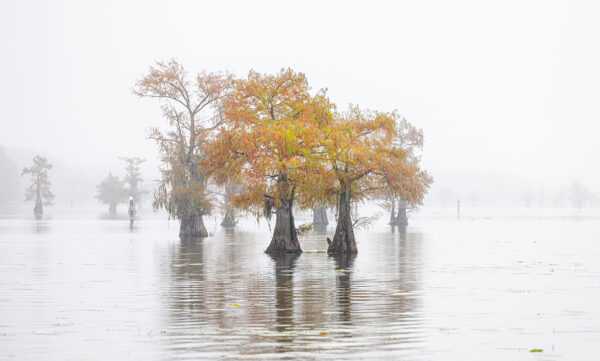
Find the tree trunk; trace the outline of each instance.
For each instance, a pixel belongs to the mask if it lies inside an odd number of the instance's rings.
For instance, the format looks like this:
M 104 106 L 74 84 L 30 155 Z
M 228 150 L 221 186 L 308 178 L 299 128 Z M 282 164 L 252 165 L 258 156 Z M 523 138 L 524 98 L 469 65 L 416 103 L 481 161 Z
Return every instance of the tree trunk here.
M 117 204 L 115 203 L 110 203 L 109 206 L 109 213 L 110 217 L 114 217 L 116 216 Z
M 327 217 L 326 208 L 322 207 L 317 207 L 313 208 L 313 225 L 326 225 L 329 223 Z
M 179 238 L 183 238 L 208 237 L 208 233 L 204 224 L 202 214 L 196 214 L 182 219 L 181 218 Z
M 398 203 L 398 212 L 396 218 L 396 223 L 394 224 L 401 226 L 407 226 L 408 224 L 407 211 L 405 202 L 403 200 L 399 200 Z
M 395 201 L 393 198 L 391 201 L 391 213 L 390 218 L 389 225 L 395 225 L 396 223 L 396 218 L 395 205 Z
M 329 242 L 328 253 L 357 253 L 357 247 L 355 241 L 351 216 L 351 191 L 350 184 L 341 181 L 342 187 L 339 196 L 339 214 L 335 234 L 332 242 Z
M 298 253 L 302 252 L 297 236 L 294 221 L 292 210 L 292 200 L 286 200 L 281 202 L 281 206 L 277 208 L 276 215 L 276 224 L 271 242 L 265 253 L 272 255 L 283 254 Z
M 236 222 L 234 212 L 234 210 L 230 208 L 227 208 L 225 214 L 225 215 L 221 223 L 221 226 L 225 228 L 232 228 L 236 226 Z
M 38 189 L 36 197 L 36 200 L 34 208 L 34 215 L 37 220 L 41 219 L 43 214 L 43 208 L 40 193 L 39 189 Z

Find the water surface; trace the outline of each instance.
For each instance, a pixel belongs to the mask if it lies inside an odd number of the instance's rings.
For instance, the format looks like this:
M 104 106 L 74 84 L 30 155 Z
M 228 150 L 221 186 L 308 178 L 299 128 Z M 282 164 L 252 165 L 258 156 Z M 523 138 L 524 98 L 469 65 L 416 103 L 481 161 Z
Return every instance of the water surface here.
M 221 229 L 216 218 L 206 220 L 212 236 L 203 240 L 178 240 L 177 223 L 159 215 L 145 214 L 130 233 L 127 220 L 102 219 L 97 211 L 51 210 L 44 221 L 35 221 L 27 215 L 15 216 L 5 209 L 0 214 L 0 359 L 37 360 L 66 360 L 305 359 L 500 360 L 596 360 L 600 339 L 600 230 L 600 213 L 565 210 L 465 209 L 459 221 L 450 209 L 425 209 L 414 216 L 407 230 L 389 228 L 383 219 L 368 229 L 357 232 L 359 255 L 332 258 L 325 253 L 327 236 L 331 237 L 335 227 L 317 230 L 301 241 L 305 254 L 274 258 L 263 253 L 271 238 L 267 223 L 245 218 L 234 231 Z M 308 222 L 309 214 L 299 215 L 297 223 Z M 543 353 L 530 353 L 530 349 L 543 349 Z

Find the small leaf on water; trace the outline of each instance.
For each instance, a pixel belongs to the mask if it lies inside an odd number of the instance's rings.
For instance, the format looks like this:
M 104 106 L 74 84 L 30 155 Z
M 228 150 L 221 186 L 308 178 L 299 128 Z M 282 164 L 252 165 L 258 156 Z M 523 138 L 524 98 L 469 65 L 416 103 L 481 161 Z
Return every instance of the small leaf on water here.
M 162 334 L 166 334 L 167 331 L 165 330 L 161 330 L 160 333 Z
M 235 303 L 234 306 L 239 306 L 239 304 L 237 303 Z
M 327 332 L 323 331 L 319 333 L 321 334 L 319 335 L 327 335 Z
M 530 352 L 543 352 L 543 349 L 531 349 Z

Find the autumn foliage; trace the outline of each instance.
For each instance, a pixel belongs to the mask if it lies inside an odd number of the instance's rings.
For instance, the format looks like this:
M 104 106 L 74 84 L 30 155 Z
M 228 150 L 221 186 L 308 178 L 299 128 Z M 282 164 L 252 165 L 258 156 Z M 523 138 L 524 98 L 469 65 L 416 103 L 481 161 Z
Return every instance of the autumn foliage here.
M 307 79 L 303 74 L 284 69 L 279 74 L 269 75 L 250 72 L 247 79 L 236 80 L 232 91 L 224 102 L 223 113 L 225 123 L 207 149 L 208 159 L 206 163 L 215 178 L 225 180 L 227 176 L 235 175 L 244 180 L 244 191 L 235 197 L 234 205 L 257 214 L 275 209 L 276 223 L 269 253 L 296 253 L 301 251 L 296 232 L 292 208 L 295 202 L 308 200 L 303 195 L 308 194 L 307 180 L 323 166 L 315 157 L 315 149 L 318 145 L 319 133 L 318 125 L 321 120 L 331 116 L 331 107 L 321 91 L 310 95 Z M 299 202 L 300 207 L 310 206 L 305 202 Z
M 413 151 L 422 145 L 422 134 L 395 112 L 370 111 L 351 104 L 345 111 L 338 111 L 324 90 L 312 91 L 304 74 L 285 69 L 275 74 L 262 74 L 251 70 L 246 78 L 233 79 L 229 76 L 202 73 L 191 83 L 179 63 L 161 63 L 139 82 L 135 92 L 141 96 L 163 99 L 163 112 L 172 127 L 168 132 L 154 131 L 151 136 L 159 143 L 164 162 L 163 179 L 156 195 L 157 202 L 183 221 L 189 217 L 207 215 L 215 204 L 209 187 L 211 183 L 227 189 L 234 181 L 241 186 L 234 192 L 227 192 L 226 206 L 257 215 L 276 216 L 272 240 L 266 252 L 272 254 L 302 252 L 298 238 L 293 212 L 295 208 L 305 209 L 335 205 L 338 211 L 336 231 L 328 249 L 330 253 L 357 253 L 354 235 L 354 222 L 350 210 L 353 203 L 386 195 L 392 199 L 401 199 L 410 204 L 420 203 L 431 182 L 430 176 L 420 168 L 420 159 Z M 199 112 L 206 111 L 200 123 Z

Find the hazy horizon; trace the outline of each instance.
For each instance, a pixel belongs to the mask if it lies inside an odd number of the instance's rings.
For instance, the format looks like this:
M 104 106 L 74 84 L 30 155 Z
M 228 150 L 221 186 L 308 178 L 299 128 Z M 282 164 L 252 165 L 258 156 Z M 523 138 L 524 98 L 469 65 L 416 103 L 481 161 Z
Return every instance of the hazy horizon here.
M 1 1 L 0 6 L 0 95 L 0 147 L 38 152 L 61 161 L 71 169 L 91 177 L 90 184 L 96 184 L 100 175 L 123 172 L 119 156 L 137 156 L 149 159 L 143 168 L 145 179 L 157 178 L 157 148 L 147 137 L 150 127 L 164 124 L 158 102 L 138 98 L 130 92 L 133 85 L 155 61 L 177 58 L 191 74 L 202 70 L 231 72 L 242 77 L 251 69 L 266 73 L 289 67 L 306 74 L 314 90 L 327 87 L 330 98 L 342 109 L 349 103 L 384 111 L 396 109 L 425 133 L 423 165 L 435 178 L 431 193 L 440 191 L 445 174 L 478 172 L 518 179 L 533 191 L 556 189 L 578 179 L 594 191 L 600 190 L 600 172 L 587 158 L 600 149 L 597 137 L 600 109 L 595 105 L 600 95 L 600 70 L 596 64 L 600 57 L 599 25 L 600 4 L 590 1 L 560 2 L 534 2 L 478 1 L 456 2 L 428 1 L 401 4 L 344 2 L 305 2 L 301 4 L 274 2 L 137 2 Z

